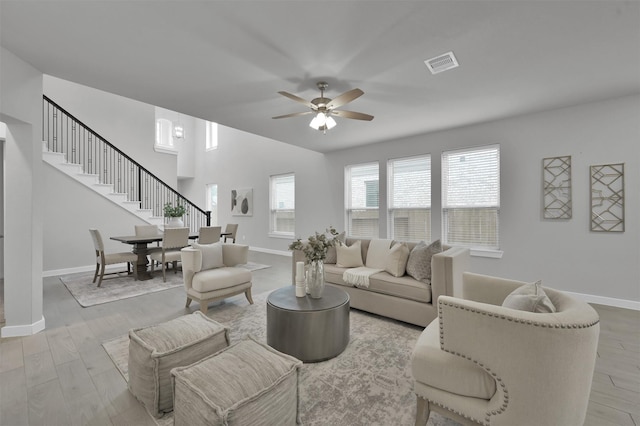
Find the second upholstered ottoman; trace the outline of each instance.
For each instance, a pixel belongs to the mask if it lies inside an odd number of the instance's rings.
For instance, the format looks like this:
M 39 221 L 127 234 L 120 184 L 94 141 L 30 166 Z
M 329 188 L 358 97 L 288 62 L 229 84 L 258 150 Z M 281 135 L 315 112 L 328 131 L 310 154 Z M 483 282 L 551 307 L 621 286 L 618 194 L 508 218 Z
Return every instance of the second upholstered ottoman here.
M 292 425 L 298 423 L 298 371 L 302 364 L 299 360 L 249 338 L 189 366 L 176 368 L 171 372 L 174 386 L 174 425 L 202 426 L 207 425 Z
M 173 391 L 170 372 L 172 368 L 188 365 L 219 351 L 229 346 L 228 329 L 200 312 L 193 313 L 159 324 L 143 328 L 129 330 L 129 390 L 141 402 L 152 415 L 159 417 L 173 409 Z

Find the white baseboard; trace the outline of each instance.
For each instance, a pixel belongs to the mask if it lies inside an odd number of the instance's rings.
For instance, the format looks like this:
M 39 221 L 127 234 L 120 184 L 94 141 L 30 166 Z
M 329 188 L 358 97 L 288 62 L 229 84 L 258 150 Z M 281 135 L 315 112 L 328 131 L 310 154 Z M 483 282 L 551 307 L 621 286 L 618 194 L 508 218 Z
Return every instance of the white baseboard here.
M 5 326 L 1 328 L 1 338 L 16 337 L 29 336 L 37 333 L 45 329 L 45 320 L 43 316 L 40 320 L 32 324 L 12 326 Z
M 597 304 L 616 307 L 629 309 L 633 310 L 640 311 L 640 302 L 631 300 L 613 298 L 572 292 L 564 291 L 564 293 L 589 303 Z
M 85 266 L 70 268 L 54 270 L 43 271 L 42 277 L 50 277 L 59 276 L 77 273 L 84 272 L 95 272 L 95 265 L 88 265 L 90 266 Z
M 290 251 L 285 251 L 269 249 L 256 247 L 249 247 L 249 250 L 253 251 L 266 253 L 270 254 L 279 255 L 290 257 L 292 256 L 292 252 Z

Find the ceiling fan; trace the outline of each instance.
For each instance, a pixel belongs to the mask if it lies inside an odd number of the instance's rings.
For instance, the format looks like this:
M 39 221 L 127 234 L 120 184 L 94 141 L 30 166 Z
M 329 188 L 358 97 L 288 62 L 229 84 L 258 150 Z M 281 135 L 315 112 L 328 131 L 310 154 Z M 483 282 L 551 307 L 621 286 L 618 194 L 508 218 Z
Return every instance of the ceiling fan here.
M 326 133 L 326 130 L 333 128 L 337 124 L 332 115 L 344 118 L 371 121 L 374 117 L 371 115 L 352 111 L 336 110 L 338 108 L 356 99 L 365 93 L 361 90 L 356 88 L 348 91 L 332 99 L 324 97 L 324 92 L 328 87 L 328 82 L 320 81 L 317 86 L 321 93 L 319 97 L 309 101 L 285 91 L 279 91 L 278 93 L 295 101 L 303 104 L 310 108 L 309 111 L 293 113 L 274 117 L 272 119 L 277 119 L 293 117 L 312 114 L 316 114 L 310 123 L 309 126 L 316 130 L 320 130 Z

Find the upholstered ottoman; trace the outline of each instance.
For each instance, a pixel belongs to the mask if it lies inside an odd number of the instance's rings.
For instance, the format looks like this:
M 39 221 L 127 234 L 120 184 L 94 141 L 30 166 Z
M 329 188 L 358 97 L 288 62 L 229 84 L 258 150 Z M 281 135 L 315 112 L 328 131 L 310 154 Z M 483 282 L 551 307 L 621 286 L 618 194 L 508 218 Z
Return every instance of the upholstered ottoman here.
M 129 389 L 136 398 L 141 401 L 151 414 L 158 417 L 173 409 L 173 391 L 170 372 L 172 368 L 188 365 L 219 351 L 229 346 L 228 329 L 197 311 L 192 314 L 183 316 L 167 322 L 148 327 L 130 330 L 129 335 Z
M 257 342 L 250 337 L 187 367 L 179 367 L 172 370 L 174 393 L 174 425 L 291 425 L 298 423 L 298 371 L 302 362 L 288 355 L 279 352 L 266 345 Z

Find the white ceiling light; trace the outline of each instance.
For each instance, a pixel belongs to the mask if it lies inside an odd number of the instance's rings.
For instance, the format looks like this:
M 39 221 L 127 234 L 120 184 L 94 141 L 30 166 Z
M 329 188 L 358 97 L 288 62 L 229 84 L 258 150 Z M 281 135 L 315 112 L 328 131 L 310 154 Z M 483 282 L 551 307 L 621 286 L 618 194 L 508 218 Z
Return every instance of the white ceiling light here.
M 451 51 L 444 54 L 424 61 L 428 68 L 432 74 L 436 74 L 459 66 L 458 62 L 454 55 L 452 51 Z

